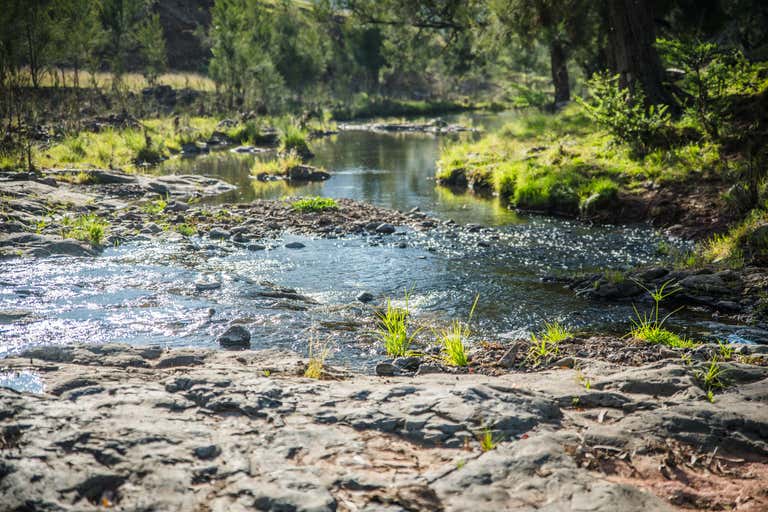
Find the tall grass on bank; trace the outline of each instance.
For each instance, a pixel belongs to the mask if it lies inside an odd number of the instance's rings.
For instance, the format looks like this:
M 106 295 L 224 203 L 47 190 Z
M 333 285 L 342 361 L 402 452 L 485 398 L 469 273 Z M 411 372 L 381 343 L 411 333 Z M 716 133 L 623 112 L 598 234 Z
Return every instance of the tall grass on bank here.
M 411 353 L 414 341 L 421 329 L 409 329 L 408 322 L 410 315 L 409 303 L 410 293 L 407 289 L 404 295 L 404 306 L 400 307 L 393 304 L 392 300 L 388 298 L 385 310 L 377 312 L 378 327 L 376 331 L 377 336 L 382 342 L 388 356 L 393 357 L 402 357 L 407 356 Z
M 531 334 L 531 341 L 527 356 L 528 361 L 537 366 L 559 355 L 560 343 L 565 340 L 573 337 L 573 332 L 558 321 L 554 322 L 545 322 L 543 330 L 537 334 Z
M 651 290 L 636 281 L 636 283 L 648 293 L 654 302 L 651 312 L 642 313 L 633 305 L 636 318 L 632 320 L 632 328 L 627 336 L 653 344 L 660 344 L 675 348 L 694 348 L 699 344 L 694 341 L 684 338 L 664 328 L 665 322 L 674 314 L 682 308 L 675 309 L 662 318 L 660 314 L 660 306 L 663 301 L 678 292 L 679 288 L 674 287 L 670 280 Z
M 479 293 L 475 298 L 466 322 L 456 319 L 447 327 L 436 330 L 436 335 L 441 346 L 442 345 L 445 361 L 454 366 L 465 367 L 468 365 L 467 342 L 472 333 L 470 324 L 479 300 Z

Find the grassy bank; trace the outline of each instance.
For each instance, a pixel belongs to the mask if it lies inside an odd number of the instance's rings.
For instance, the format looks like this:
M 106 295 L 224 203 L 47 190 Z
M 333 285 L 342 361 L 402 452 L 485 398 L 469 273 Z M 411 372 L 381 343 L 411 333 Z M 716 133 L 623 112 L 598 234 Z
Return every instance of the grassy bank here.
M 590 214 L 614 207 L 620 193 L 641 193 L 650 182 L 660 185 L 718 174 L 723 166 L 719 146 L 710 143 L 692 142 L 672 147 L 655 149 L 644 156 L 638 156 L 629 148 L 617 143 L 609 133 L 598 129 L 578 105 L 572 105 L 556 115 L 528 111 L 496 133 L 488 135 L 475 142 L 467 141 L 445 147 L 438 163 L 437 179 L 442 185 L 467 186 L 477 192 L 493 193 L 517 208 L 574 215 L 581 213 Z
M 39 168 L 118 168 L 132 172 L 142 166 L 153 165 L 185 150 L 194 150 L 197 144 L 211 142 L 285 147 L 287 151 L 298 147 L 309 151 L 309 131 L 296 128 L 294 119 L 265 117 L 243 122 L 226 121 L 213 117 L 183 117 L 145 119 L 134 123 L 128 128 L 107 128 L 97 132 L 84 131 L 64 136 L 50 144 L 33 148 L 33 165 Z M 11 155 L 0 159 L 0 168 L 15 168 L 19 160 Z M 316 121 L 309 124 L 312 130 L 328 129 L 327 121 Z
M 427 117 L 476 110 L 502 110 L 506 107 L 500 104 L 490 103 L 480 103 L 467 100 L 408 100 L 383 97 L 373 97 L 366 94 L 360 94 L 352 99 L 348 104 L 337 106 L 332 109 L 333 118 L 339 121 L 348 121 L 356 119 L 383 117 Z

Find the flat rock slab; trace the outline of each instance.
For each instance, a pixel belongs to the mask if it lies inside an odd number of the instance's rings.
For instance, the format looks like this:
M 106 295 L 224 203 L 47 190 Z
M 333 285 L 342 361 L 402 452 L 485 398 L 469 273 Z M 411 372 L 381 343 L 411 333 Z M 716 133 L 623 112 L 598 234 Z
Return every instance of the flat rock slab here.
M 648 388 L 621 387 L 620 379 L 633 382 L 650 373 L 662 379 L 663 367 L 658 365 L 631 371 L 621 367 L 601 367 L 601 390 L 579 388 L 573 369 L 499 376 L 431 374 L 415 378 L 381 378 L 359 375 L 343 380 L 325 381 L 302 378 L 305 364 L 297 354 L 274 351 L 233 352 L 106 345 L 73 347 L 42 347 L 2 361 L 2 372 L 30 371 L 43 377 L 46 394 L 31 394 L 0 388 L 0 503 L 9 510 L 96 510 L 111 506 L 121 510 L 418 511 L 576 510 L 641 512 L 674 510 L 668 487 L 654 495 L 635 469 L 634 482 L 591 466 L 596 450 L 653 454 L 654 447 L 689 438 L 707 451 L 716 444 L 724 455 L 730 448 L 751 450 L 750 479 L 739 480 L 735 469 L 728 475 L 737 492 L 752 493 L 751 505 L 768 506 L 768 498 L 755 492 L 768 484 L 764 441 L 768 418 L 765 375 L 751 368 L 740 372 L 749 384 L 718 396 L 718 402 L 671 396 L 651 400 Z M 715 435 L 726 431 L 739 442 L 731 445 L 702 434 L 709 429 Z M 675 379 L 674 390 L 682 382 L 681 367 L 672 364 L 669 377 Z M 488 437 L 492 450 L 482 451 L 479 438 Z M 715 479 L 710 469 L 695 475 Z M 725 494 L 717 499 L 737 501 L 737 496 Z M 634 456 L 624 455 L 615 462 L 625 463 Z M 590 444 L 583 434 L 600 440 Z

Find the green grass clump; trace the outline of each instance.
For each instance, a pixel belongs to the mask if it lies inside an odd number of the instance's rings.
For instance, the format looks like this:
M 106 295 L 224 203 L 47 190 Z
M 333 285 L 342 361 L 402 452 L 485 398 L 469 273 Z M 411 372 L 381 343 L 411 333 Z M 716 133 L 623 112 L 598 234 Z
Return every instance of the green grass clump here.
M 391 357 L 401 357 L 409 355 L 415 338 L 419 331 L 418 329 L 409 334 L 408 330 L 407 321 L 410 314 L 408 305 L 409 301 L 409 294 L 406 290 L 404 302 L 406 306 L 402 307 L 394 306 L 389 298 L 387 301 L 387 307 L 385 311 L 377 312 L 379 326 L 376 332 L 383 344 L 387 355 Z
M 184 236 L 189 237 L 194 235 L 197 233 L 197 229 L 192 225 L 185 223 L 181 223 L 183 224 L 176 225 L 175 230 Z
M 573 337 L 573 332 L 558 322 L 545 322 L 543 330 L 538 334 L 531 334 L 531 344 L 528 353 L 527 358 L 534 366 L 538 366 L 543 362 L 555 357 L 559 354 L 559 346 L 562 341 Z
M 479 295 L 477 295 L 471 309 L 466 323 L 459 320 L 454 319 L 448 327 L 437 330 L 436 334 L 439 342 L 442 346 L 446 362 L 454 366 L 465 367 L 468 365 L 468 358 L 466 350 L 466 343 L 471 335 L 470 324 L 479 299 Z
M 636 318 L 631 320 L 633 327 L 627 336 L 653 344 L 659 344 L 675 348 L 681 348 L 685 349 L 698 347 L 697 342 L 680 336 L 664 328 L 664 324 L 679 308 L 671 312 L 664 317 L 660 318 L 660 304 L 667 298 L 678 292 L 679 288 L 666 289 L 673 283 L 669 280 L 653 290 L 648 289 L 636 280 L 636 283 L 648 292 L 654 302 L 651 312 L 641 314 L 633 304 Z
M 107 229 L 109 225 L 108 222 L 100 218 L 93 214 L 79 216 L 78 218 L 66 217 L 62 220 L 62 238 L 72 238 L 77 240 L 89 242 L 92 246 L 96 247 L 101 246 Z
M 755 209 L 748 217 L 724 234 L 717 234 L 696 248 L 689 262 L 689 266 L 699 266 L 707 264 L 712 264 L 729 268 L 741 268 L 748 264 L 759 265 L 768 265 L 768 231 L 765 227 L 768 223 L 768 210 Z
M 280 154 L 277 158 L 265 161 L 257 159 L 254 163 L 251 169 L 251 175 L 254 176 L 265 174 L 272 176 L 284 176 L 288 174 L 289 170 L 302 164 L 301 158 L 294 150 L 289 152 Z
M 320 212 L 328 210 L 334 210 L 338 208 L 337 202 L 333 198 L 315 197 L 310 197 L 297 200 L 292 203 L 293 209 L 300 212 Z
M 161 198 L 146 204 L 142 208 L 145 213 L 152 215 L 158 215 L 164 212 L 168 204 L 166 199 L 161 197 Z
M 477 141 L 460 140 L 442 147 L 436 178 L 443 183 L 456 183 L 451 178 L 462 172 L 470 184 L 488 184 L 494 193 L 511 205 L 519 208 L 573 215 L 595 216 L 610 214 L 621 192 L 641 191 L 646 181 L 677 182 L 689 179 L 692 174 L 704 175 L 721 173 L 725 166 L 719 145 L 704 141 L 686 142 L 652 151 L 640 157 L 626 145 L 618 144 L 608 132 L 595 128 L 594 124 L 576 104 L 555 115 L 541 113 L 523 114 L 497 132 L 486 135 Z M 474 185 L 473 190 L 485 190 Z
M 312 153 L 309 146 L 307 132 L 292 122 L 284 122 L 278 127 L 279 141 L 279 153 L 285 153 L 294 152 L 303 157 L 310 156 Z
M 485 427 L 479 437 L 480 445 L 482 451 L 485 452 L 491 451 L 495 449 L 497 445 L 497 440 L 494 438 L 493 433 L 489 427 Z
M 678 335 L 666 329 L 654 325 L 646 319 L 639 318 L 633 321 L 634 327 L 630 332 L 631 337 L 653 344 L 659 344 L 668 346 L 674 348 L 696 348 L 699 344 L 697 342 Z
M 330 351 L 329 343 L 322 343 L 313 340 L 309 345 L 309 361 L 304 373 L 304 377 L 315 379 L 321 379 L 324 374 L 325 363 Z

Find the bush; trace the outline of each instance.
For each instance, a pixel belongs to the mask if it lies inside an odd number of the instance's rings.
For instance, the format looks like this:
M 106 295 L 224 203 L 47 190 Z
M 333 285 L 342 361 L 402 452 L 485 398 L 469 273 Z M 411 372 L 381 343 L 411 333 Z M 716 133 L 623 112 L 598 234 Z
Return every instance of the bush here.
M 698 122 L 702 130 L 713 139 L 720 135 L 731 109 L 729 97 L 734 94 L 752 94 L 758 91 L 760 83 L 756 66 L 748 62 L 741 52 L 733 50 L 727 50 L 714 43 L 696 40 L 686 41 L 658 39 L 656 45 L 662 55 L 670 65 L 683 71 L 683 77 L 678 83 L 685 95 L 676 98 L 687 114 Z
M 671 117 L 666 105 L 646 105 L 645 95 L 638 84 L 633 92 L 628 88 L 622 88 L 619 83 L 620 76 L 606 73 L 596 73 L 587 83 L 591 101 L 577 100 L 584 108 L 589 116 L 601 127 L 607 130 L 618 140 L 629 145 L 637 153 L 644 156 L 661 140 L 662 129 L 668 125 Z

